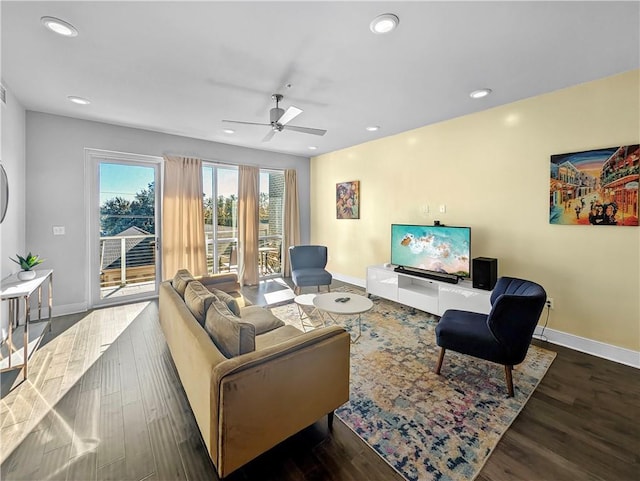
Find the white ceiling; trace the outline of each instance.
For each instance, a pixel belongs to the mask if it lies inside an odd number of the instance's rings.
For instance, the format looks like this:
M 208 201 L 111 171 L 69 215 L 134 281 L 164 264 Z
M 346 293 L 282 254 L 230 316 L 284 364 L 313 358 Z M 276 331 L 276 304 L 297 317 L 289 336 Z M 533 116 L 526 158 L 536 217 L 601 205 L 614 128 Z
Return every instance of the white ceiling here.
M 81 2 L 2 2 L 2 80 L 26 109 L 305 156 L 312 156 L 640 67 L 640 2 L 579 1 L 559 2 L 325 2 Z M 267 122 L 275 91 L 286 96 L 280 107 L 296 106 L 304 110 L 291 124 L 329 130 L 323 137 L 288 131 L 278 133 L 269 144 L 261 142 L 269 127 L 235 125 L 235 135 L 224 134 L 222 119 Z M 401 19 L 398 29 L 387 35 L 375 35 L 368 30 L 371 19 L 384 12 L 393 12 Z M 41 16 L 55 16 L 73 24 L 79 31 L 77 38 L 63 38 L 45 29 L 40 22 Z M 468 92 L 487 86 L 495 92 L 483 100 L 471 100 Z M 67 101 L 69 94 L 90 99 L 90 106 L 78 106 Z M 366 132 L 368 125 L 381 125 L 379 132 Z

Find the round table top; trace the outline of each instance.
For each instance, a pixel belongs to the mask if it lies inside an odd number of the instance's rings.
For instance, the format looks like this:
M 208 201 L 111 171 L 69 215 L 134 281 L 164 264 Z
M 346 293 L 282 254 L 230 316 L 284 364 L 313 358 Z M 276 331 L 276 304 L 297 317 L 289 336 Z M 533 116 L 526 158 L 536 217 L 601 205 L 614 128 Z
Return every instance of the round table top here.
M 373 302 L 365 296 L 350 293 L 338 292 L 332 292 L 316 295 L 313 301 L 313 305 L 323 311 L 334 314 L 342 314 L 346 315 L 351 314 L 359 314 L 370 310 L 373 306 Z M 340 298 L 349 298 L 348 302 L 337 302 L 335 301 Z
M 294 298 L 294 302 L 299 305 L 312 307 L 314 304 L 313 300 L 317 295 L 313 293 L 308 293 L 310 294 L 305 294 L 299 295 Z

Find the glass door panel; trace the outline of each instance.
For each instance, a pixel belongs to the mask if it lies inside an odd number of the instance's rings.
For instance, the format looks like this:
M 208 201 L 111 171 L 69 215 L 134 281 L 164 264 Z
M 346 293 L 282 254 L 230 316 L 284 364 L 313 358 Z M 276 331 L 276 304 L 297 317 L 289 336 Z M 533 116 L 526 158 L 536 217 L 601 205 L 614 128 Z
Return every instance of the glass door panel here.
M 237 272 L 238 244 L 237 212 L 238 188 L 238 168 L 206 165 L 203 168 L 203 204 L 205 220 L 205 233 L 207 248 L 207 265 L 210 273 L 225 272 Z
M 124 297 L 139 297 L 156 293 L 159 273 L 157 241 L 158 233 L 157 211 L 158 199 L 156 188 L 158 177 L 158 165 L 130 162 L 100 161 L 98 165 L 99 201 L 99 264 L 99 290 L 98 301 L 114 300 Z
M 260 174 L 259 223 L 259 273 L 261 277 L 277 277 L 282 275 L 282 245 L 285 180 L 284 173 L 280 171 L 273 171 L 261 170 Z

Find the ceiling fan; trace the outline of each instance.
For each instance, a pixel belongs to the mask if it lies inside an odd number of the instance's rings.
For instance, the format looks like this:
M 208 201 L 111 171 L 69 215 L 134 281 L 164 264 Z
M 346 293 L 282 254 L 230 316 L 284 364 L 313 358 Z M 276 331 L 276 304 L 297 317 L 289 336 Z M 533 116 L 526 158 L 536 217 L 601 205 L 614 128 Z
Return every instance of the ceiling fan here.
M 287 123 L 303 112 L 302 110 L 294 106 L 290 106 L 286 111 L 279 107 L 279 102 L 283 100 L 283 95 L 279 94 L 274 94 L 270 97 L 276 102 L 276 106 L 270 110 L 270 123 L 260 123 L 239 121 L 227 120 L 222 120 L 222 122 L 239 124 L 254 125 L 270 126 L 271 130 L 267 134 L 262 141 L 267 143 L 274 136 L 276 132 L 280 132 L 283 130 L 290 130 L 298 132 L 323 136 L 327 130 L 290 125 Z

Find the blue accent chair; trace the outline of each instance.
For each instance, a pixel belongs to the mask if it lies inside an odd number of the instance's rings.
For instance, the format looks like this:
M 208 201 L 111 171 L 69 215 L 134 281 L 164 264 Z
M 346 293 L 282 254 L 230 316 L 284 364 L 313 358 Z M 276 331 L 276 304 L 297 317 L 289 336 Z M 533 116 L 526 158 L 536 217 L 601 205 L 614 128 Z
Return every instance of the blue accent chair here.
M 295 286 L 294 293 L 299 294 L 301 287 L 312 286 L 318 286 L 318 291 L 320 291 L 320 286 L 324 285 L 329 286 L 329 292 L 332 279 L 332 275 L 325 269 L 327 262 L 327 247 L 316 245 L 300 245 L 289 247 L 289 253 L 291 265 L 291 274 L 292 280 Z
M 446 349 L 504 365 L 509 397 L 513 397 L 514 393 L 512 374 L 513 366 L 521 363 L 525 358 L 537 324 L 546 302 L 546 293 L 542 286 L 534 282 L 510 277 L 502 277 L 498 281 L 490 297 L 492 308 L 488 315 L 460 310 L 446 310 L 435 328 L 437 346 L 441 348 L 435 373 L 440 373 Z

